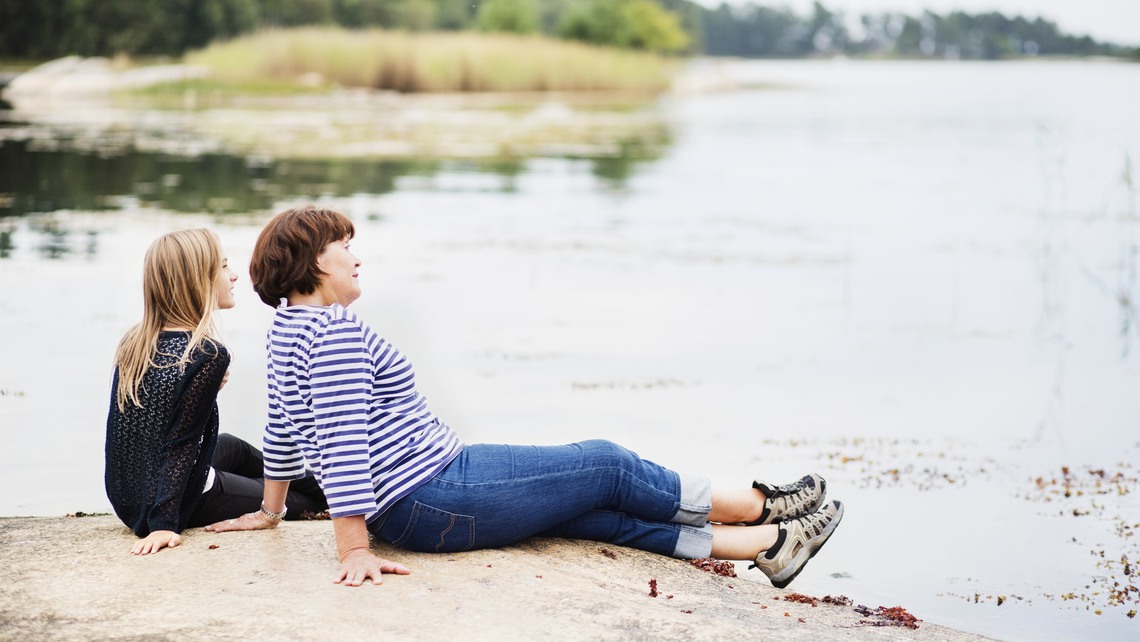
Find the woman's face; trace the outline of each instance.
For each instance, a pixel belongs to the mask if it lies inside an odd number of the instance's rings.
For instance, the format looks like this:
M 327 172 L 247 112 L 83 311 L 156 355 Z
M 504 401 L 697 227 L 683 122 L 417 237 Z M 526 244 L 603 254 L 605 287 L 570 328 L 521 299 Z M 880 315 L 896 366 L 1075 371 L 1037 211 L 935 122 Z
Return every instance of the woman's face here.
M 236 274 L 228 265 L 228 259 L 223 259 L 222 267 L 218 274 L 215 286 L 217 293 L 217 307 L 220 309 L 229 309 L 235 306 L 235 301 L 233 289 L 233 285 L 238 278 Z
M 357 270 L 362 262 L 349 251 L 350 237 L 330 243 L 324 247 L 317 259 L 317 267 L 325 274 L 318 289 L 326 306 L 335 303 L 347 307 L 361 295 Z

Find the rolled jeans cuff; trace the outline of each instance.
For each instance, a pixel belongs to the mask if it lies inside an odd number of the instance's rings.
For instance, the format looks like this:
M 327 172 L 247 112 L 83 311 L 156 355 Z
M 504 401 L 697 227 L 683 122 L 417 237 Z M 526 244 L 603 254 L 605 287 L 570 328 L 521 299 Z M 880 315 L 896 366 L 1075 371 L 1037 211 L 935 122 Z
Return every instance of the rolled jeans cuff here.
M 713 531 L 711 524 L 706 522 L 703 527 L 698 528 L 685 525 L 678 525 L 679 533 L 677 542 L 672 557 L 680 559 L 698 559 L 710 557 L 712 548 Z
M 693 476 L 678 473 L 680 487 L 679 508 L 670 522 L 703 528 L 708 522 L 708 516 L 711 509 L 711 479 L 701 476 Z

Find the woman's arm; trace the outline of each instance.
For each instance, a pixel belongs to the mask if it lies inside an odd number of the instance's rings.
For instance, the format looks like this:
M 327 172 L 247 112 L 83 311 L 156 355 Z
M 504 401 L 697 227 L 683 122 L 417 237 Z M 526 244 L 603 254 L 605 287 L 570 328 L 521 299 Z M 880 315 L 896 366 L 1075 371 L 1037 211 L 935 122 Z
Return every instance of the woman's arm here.
M 343 583 L 347 586 L 359 586 L 370 577 L 374 584 L 382 584 L 382 576 L 384 572 L 405 575 L 411 571 L 401 564 L 377 557 L 370 550 L 369 538 L 364 515 L 333 518 L 333 523 L 340 564 L 340 570 L 334 583 Z
M 273 519 L 262 511 L 258 510 L 243 515 L 237 518 L 222 521 L 206 526 L 204 530 L 212 532 L 218 532 L 267 529 L 276 527 L 282 519 Z M 286 507 L 285 503 L 290 481 L 276 481 L 266 479 L 264 483 L 263 494 L 263 507 L 267 510 L 274 513 L 283 513 Z

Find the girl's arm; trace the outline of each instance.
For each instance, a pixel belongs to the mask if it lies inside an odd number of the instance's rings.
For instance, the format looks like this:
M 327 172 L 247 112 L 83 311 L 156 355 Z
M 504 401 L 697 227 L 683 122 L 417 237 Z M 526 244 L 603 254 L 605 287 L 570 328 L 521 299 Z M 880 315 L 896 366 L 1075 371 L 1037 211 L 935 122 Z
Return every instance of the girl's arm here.
M 175 532 L 167 530 L 152 531 L 147 537 L 137 541 L 130 552 L 135 555 L 146 555 L 157 552 L 163 548 L 168 547 L 172 548 L 181 545 L 181 535 Z
M 160 531 L 180 532 L 179 515 L 187 492 L 201 493 L 201 489 L 188 490 L 191 473 L 199 457 L 202 440 L 211 414 L 215 412 L 217 395 L 230 362 L 230 354 L 219 344 L 215 355 L 203 357 L 189 367 L 193 370 L 187 373 L 180 398 L 174 401 L 178 408 L 162 451 L 163 462 L 153 505 L 148 512 L 147 523 L 151 534 Z

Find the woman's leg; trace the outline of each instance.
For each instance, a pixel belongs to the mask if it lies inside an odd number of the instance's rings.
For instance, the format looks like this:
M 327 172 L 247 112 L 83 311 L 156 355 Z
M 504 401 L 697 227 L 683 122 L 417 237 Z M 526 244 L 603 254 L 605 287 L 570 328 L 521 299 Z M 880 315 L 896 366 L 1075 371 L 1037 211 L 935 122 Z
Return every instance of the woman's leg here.
M 743 526 L 712 524 L 711 536 L 706 530 L 669 523 L 647 522 L 623 513 L 610 511 L 592 511 L 584 515 L 569 520 L 537 534 L 543 537 L 556 537 L 607 542 L 685 559 L 712 557 L 726 560 L 751 561 L 776 543 L 779 532 L 779 525 Z
M 641 458 L 627 449 L 605 441 L 590 441 L 554 447 L 484 445 L 469 446 L 437 476 L 392 507 L 373 527 L 375 533 L 394 544 L 416 550 L 449 551 L 502 546 L 551 529 L 593 511 L 625 514 L 625 528 L 638 528 L 642 525 L 656 533 L 643 535 L 655 540 L 654 549 L 672 555 L 681 536 L 683 524 L 706 540 L 712 537 L 707 523 L 712 491 L 707 479 L 686 477 Z
M 741 561 L 746 560 L 754 560 L 756 556 L 772 547 L 776 543 L 779 532 L 779 526 L 774 524 L 758 526 L 741 526 L 714 524 L 711 551 L 711 556 L 720 559 Z
M 668 522 L 656 522 L 640 519 L 624 513 L 612 511 L 595 510 L 571 519 L 536 534 L 541 537 L 554 537 L 611 543 L 683 559 L 708 558 L 715 547 L 714 531 L 707 527 L 701 528 Z
M 709 514 L 709 521 L 725 524 L 732 524 L 752 522 L 759 518 L 763 510 L 766 497 L 760 490 L 753 488 L 740 488 L 722 489 L 712 488 L 711 507 Z
M 704 479 L 689 481 L 610 442 L 585 442 L 555 447 L 471 445 L 438 476 L 402 500 L 370 526 L 375 535 L 398 546 L 421 551 L 447 552 L 507 545 L 533 535 L 565 537 L 607 542 L 683 558 L 713 557 L 761 562 L 760 555 L 774 556 L 763 570 L 776 581 L 776 572 L 787 582 L 826 540 L 843 514 L 838 502 L 826 511 L 807 513 L 781 524 L 741 525 L 773 514 L 773 499 L 785 518 L 812 501 L 818 507 L 823 499 L 788 502 L 791 493 L 809 493 L 793 483 L 767 496 L 759 487 L 713 491 Z M 709 524 L 710 519 L 730 524 Z M 795 539 L 794 547 L 782 546 Z

